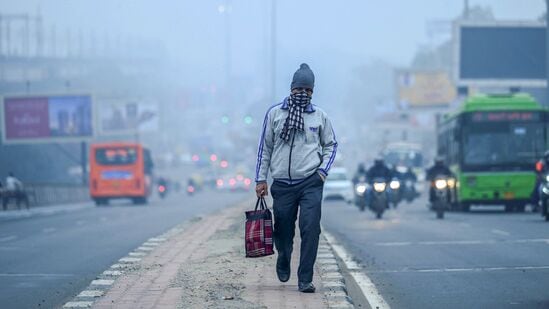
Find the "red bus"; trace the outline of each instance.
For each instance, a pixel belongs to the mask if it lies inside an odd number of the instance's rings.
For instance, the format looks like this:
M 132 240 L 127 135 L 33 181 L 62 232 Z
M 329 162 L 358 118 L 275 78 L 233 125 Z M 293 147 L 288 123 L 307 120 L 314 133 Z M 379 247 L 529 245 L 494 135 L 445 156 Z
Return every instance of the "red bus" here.
M 112 199 L 128 198 L 132 200 L 134 204 L 146 204 L 152 189 L 152 175 L 153 165 L 150 151 L 139 144 L 135 143 L 114 142 L 112 143 L 106 143 L 92 144 L 90 151 L 90 195 L 97 205 L 106 205 Z

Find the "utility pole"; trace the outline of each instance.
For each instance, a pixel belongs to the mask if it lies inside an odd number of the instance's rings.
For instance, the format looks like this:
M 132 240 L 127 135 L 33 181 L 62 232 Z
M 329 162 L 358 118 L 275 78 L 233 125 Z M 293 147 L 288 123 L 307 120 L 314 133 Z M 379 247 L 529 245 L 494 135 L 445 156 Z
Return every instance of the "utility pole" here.
M 463 18 L 466 20 L 470 19 L 469 18 L 469 0 L 464 0 L 464 7 Z
M 232 97 L 231 79 L 232 71 L 232 62 L 231 64 L 232 56 L 232 39 L 231 18 L 231 14 L 232 8 L 230 0 L 225 0 L 224 22 L 225 22 L 225 74 L 226 100 L 227 107 L 231 103 Z
M 546 21 L 545 19 L 546 27 L 546 57 L 546 96 L 545 105 L 549 107 L 549 0 L 546 0 Z
M 276 102 L 276 65 L 277 67 L 276 61 L 277 57 L 276 54 L 276 48 L 277 48 L 276 44 L 277 40 L 276 25 L 276 0 L 271 0 L 271 102 Z
M 3 42 L 4 35 L 3 30 L 4 32 L 3 23 L 3 18 L 1 14 L 0 15 L 0 57 L 4 56 L 3 49 L 4 49 L 3 46 L 4 45 Z

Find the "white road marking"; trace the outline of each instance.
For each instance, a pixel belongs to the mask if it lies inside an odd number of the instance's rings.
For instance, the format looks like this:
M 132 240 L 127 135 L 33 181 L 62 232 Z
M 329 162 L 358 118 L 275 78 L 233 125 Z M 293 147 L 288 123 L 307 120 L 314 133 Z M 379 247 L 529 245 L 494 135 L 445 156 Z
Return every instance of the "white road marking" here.
M 507 244 L 530 243 L 542 243 L 549 244 L 549 238 L 541 238 L 537 239 L 524 239 L 502 240 L 489 240 L 491 239 L 484 240 L 459 240 L 451 241 L 453 240 L 445 241 L 430 241 L 408 242 L 378 242 L 373 245 L 380 246 L 384 246 L 388 247 L 397 246 L 402 246 L 423 245 L 427 246 L 431 245 L 435 246 L 442 245 L 474 245 L 497 244 Z
M 69 277 L 76 276 L 73 274 L 56 274 L 38 273 L 0 273 L 0 277 Z
M 104 293 L 104 291 L 100 290 L 85 290 L 78 294 L 77 297 L 101 297 Z
M 496 229 L 492 229 L 491 231 L 492 233 L 504 236 L 509 236 L 510 234 L 511 233 L 502 230 Z
M 166 238 L 158 237 L 152 237 L 154 238 L 150 238 L 147 242 L 162 242 L 166 241 Z
M 102 273 L 102 274 L 106 276 L 118 276 L 122 275 L 122 272 L 120 271 L 115 271 L 107 270 Z
M 343 246 L 337 244 L 337 242 L 334 237 L 323 229 L 323 234 L 332 247 L 334 251 L 344 263 L 350 274 L 354 279 L 368 302 L 371 308 L 381 309 L 390 308 L 390 307 L 379 292 L 376 287 L 367 275 L 361 271 L 361 267 L 356 263 L 352 257 Z
M 152 251 L 155 249 L 152 247 L 141 246 L 139 247 L 135 250 L 144 251 Z
M 96 279 L 98 280 L 93 280 L 91 283 L 91 285 L 108 286 L 113 284 L 114 282 L 114 280 L 104 279 Z
M 9 235 L 11 236 L 0 237 L 0 242 L 5 242 L 17 239 L 17 236 L 13 235 Z
M 133 263 L 141 261 L 141 258 L 136 258 L 128 257 L 124 257 L 126 258 L 122 258 L 118 261 L 121 263 Z
M 93 302 L 89 301 L 77 301 L 73 302 L 69 302 L 64 305 L 63 308 L 91 308 L 93 304 Z
M 481 272 L 504 271 L 515 271 L 538 270 L 549 270 L 549 266 L 516 266 L 514 267 L 488 267 L 466 268 L 448 268 L 426 269 L 412 269 L 406 268 L 398 270 L 374 270 L 368 272 L 370 273 L 432 273 L 455 272 Z
M 131 252 L 130 251 L 129 256 L 134 257 L 142 257 L 146 255 L 146 253 L 140 252 Z

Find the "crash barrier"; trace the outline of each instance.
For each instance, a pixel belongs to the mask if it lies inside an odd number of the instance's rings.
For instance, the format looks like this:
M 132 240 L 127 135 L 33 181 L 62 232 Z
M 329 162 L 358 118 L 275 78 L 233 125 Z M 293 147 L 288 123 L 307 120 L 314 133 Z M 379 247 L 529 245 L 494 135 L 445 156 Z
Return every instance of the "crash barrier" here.
M 25 194 L 30 206 L 55 205 L 59 204 L 74 203 L 90 201 L 89 189 L 88 186 L 77 184 L 41 184 L 35 183 L 33 184 L 25 184 L 24 189 Z M 5 191 L 0 194 L 3 198 L 9 196 L 8 192 Z M 10 198 L 10 204 L 15 204 L 15 198 Z M 22 208 L 25 203 L 22 201 Z

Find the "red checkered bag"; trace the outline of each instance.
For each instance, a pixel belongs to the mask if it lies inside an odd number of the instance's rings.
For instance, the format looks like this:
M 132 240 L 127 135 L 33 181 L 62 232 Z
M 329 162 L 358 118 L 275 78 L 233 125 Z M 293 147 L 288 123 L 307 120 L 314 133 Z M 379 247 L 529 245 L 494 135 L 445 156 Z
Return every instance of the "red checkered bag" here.
M 272 216 L 271 212 L 268 208 L 265 199 L 262 197 L 258 199 L 254 210 L 245 212 L 246 217 L 245 232 L 245 241 L 246 257 L 261 257 L 274 254 L 273 245 L 273 233 Z

